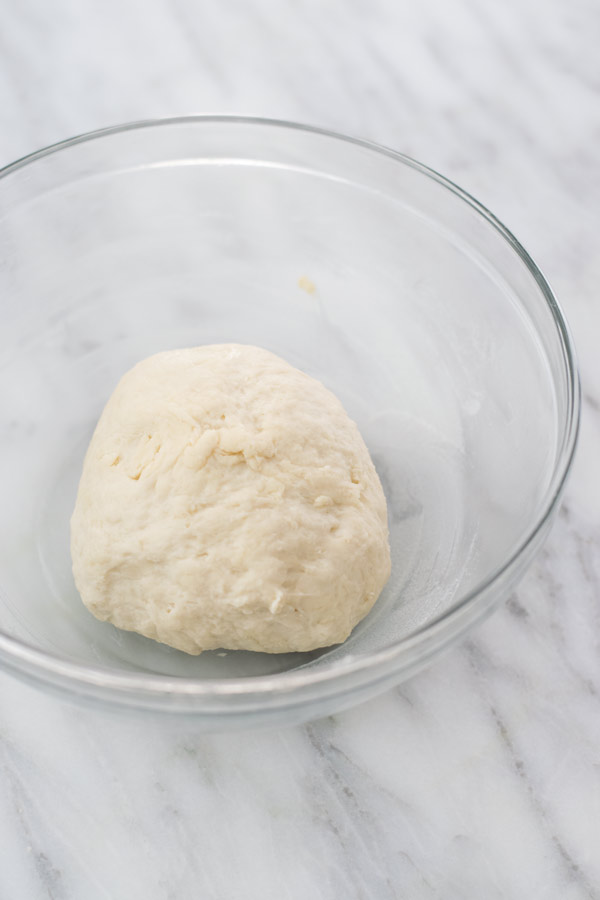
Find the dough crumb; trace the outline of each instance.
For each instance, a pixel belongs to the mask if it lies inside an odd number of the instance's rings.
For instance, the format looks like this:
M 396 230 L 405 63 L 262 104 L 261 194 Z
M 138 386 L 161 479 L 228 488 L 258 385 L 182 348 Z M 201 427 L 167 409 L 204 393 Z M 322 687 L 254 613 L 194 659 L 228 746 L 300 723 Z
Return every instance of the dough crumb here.
M 316 287 L 315 283 L 306 276 L 301 276 L 298 281 L 298 286 L 307 293 L 313 295 L 316 291 Z

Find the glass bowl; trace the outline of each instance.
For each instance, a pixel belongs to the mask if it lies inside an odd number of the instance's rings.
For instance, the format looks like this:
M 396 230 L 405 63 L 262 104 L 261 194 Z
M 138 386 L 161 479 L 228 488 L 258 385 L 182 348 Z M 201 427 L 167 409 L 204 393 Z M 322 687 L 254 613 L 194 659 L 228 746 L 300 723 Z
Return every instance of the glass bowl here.
M 571 338 L 549 286 L 520 243 L 479 203 L 433 171 L 397 153 L 360 141 L 289 123 L 226 117 L 195 117 L 136 123 L 85 135 L 33 154 L 3 170 L 0 183 L 0 665 L 43 688 L 117 707 L 195 715 L 201 728 L 214 729 L 303 721 L 350 706 L 410 676 L 489 612 L 512 589 L 549 529 L 573 455 L 578 425 L 579 391 Z M 393 576 L 370 614 L 343 645 L 310 653 L 279 655 L 220 651 L 192 657 L 94 619 L 83 606 L 73 584 L 69 551 L 69 522 L 84 453 L 99 413 L 121 374 L 140 358 L 161 350 L 217 342 L 261 344 L 321 380 L 338 395 L 368 443 L 388 499 Z

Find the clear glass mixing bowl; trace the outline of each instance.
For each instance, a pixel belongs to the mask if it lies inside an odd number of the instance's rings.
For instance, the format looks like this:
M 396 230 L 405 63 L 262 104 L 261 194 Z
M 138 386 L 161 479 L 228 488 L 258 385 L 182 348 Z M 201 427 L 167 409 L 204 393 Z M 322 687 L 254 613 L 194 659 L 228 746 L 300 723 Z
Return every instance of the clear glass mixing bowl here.
M 207 730 L 305 720 L 349 706 L 411 675 L 482 617 L 514 586 L 548 531 L 574 453 L 579 413 L 578 383 L 571 340 L 551 290 L 527 252 L 489 212 L 453 184 L 411 159 L 367 143 L 287 123 L 236 118 L 205 117 L 130 124 L 67 141 L 12 164 L 0 177 L 0 665 L 42 687 L 117 706 L 194 715 Z M 84 452 L 100 411 L 119 377 L 135 361 L 159 350 L 216 342 L 261 344 L 327 384 L 340 398 L 370 447 L 388 499 L 393 575 L 374 609 L 344 644 L 325 651 L 280 656 L 222 651 L 191 657 L 95 620 L 82 606 L 71 576 L 68 527 Z

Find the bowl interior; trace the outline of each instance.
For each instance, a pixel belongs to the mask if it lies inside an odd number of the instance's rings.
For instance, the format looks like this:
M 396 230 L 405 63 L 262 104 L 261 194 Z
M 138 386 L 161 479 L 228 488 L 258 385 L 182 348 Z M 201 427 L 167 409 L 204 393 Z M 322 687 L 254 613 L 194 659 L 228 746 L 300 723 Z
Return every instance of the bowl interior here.
M 503 236 L 480 213 L 422 171 L 359 145 L 301 131 L 240 123 L 187 123 L 113 133 L 39 158 L 0 180 L 0 496 L 0 630 L 36 647 L 77 662 L 115 669 L 214 679 L 270 673 L 303 666 L 318 667 L 388 646 L 439 615 L 506 561 L 540 514 L 560 453 L 568 401 L 563 347 L 551 311 L 534 278 Z M 336 393 L 359 426 L 377 466 L 388 501 L 393 574 L 377 605 L 342 647 L 282 656 L 222 651 L 191 657 L 95 620 L 82 606 L 71 576 L 68 527 L 84 453 L 100 411 L 121 374 L 141 357 L 168 348 L 232 341 L 263 345 L 322 381 Z

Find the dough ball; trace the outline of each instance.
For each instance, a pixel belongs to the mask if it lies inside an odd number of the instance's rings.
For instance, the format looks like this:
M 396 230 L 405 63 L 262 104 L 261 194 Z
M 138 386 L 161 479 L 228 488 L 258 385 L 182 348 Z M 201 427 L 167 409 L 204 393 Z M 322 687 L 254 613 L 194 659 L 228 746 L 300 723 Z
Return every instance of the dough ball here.
M 363 439 L 335 396 L 318 382 L 266 350 L 244 345 L 216 345 L 160 353 L 139 363 L 121 379 L 102 414 L 86 455 L 71 527 L 74 578 L 86 606 L 98 618 L 193 654 L 216 648 L 243 649 L 273 653 L 310 650 L 343 641 L 374 604 L 390 573 L 386 500 Z

